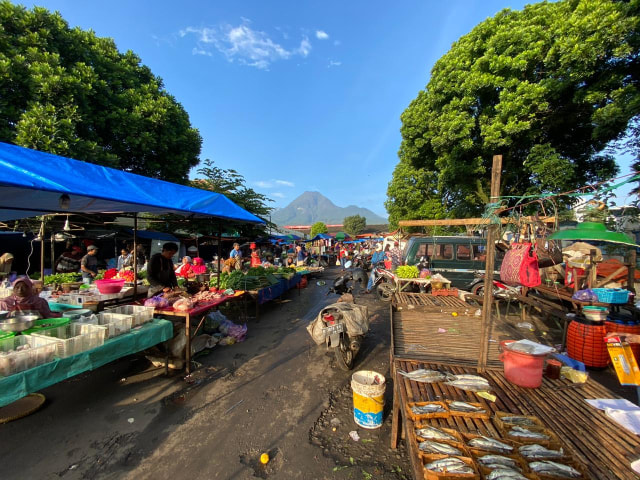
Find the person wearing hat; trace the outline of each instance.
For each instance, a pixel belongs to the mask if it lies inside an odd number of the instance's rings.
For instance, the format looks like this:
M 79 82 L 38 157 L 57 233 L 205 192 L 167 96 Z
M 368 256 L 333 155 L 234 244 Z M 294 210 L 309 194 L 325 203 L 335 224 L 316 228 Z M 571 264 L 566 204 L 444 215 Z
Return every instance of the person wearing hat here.
M 380 262 L 384 262 L 386 256 L 381 244 L 377 244 L 375 251 L 373 254 L 371 262 L 372 268 L 370 273 L 369 278 L 365 292 L 366 293 L 370 293 L 371 290 L 375 281 L 375 271 L 376 267 Z
M 87 249 L 87 254 L 81 259 L 80 266 L 82 276 L 84 283 L 90 283 L 96 276 L 98 272 L 98 261 L 96 257 L 98 249 L 95 245 L 90 245 Z

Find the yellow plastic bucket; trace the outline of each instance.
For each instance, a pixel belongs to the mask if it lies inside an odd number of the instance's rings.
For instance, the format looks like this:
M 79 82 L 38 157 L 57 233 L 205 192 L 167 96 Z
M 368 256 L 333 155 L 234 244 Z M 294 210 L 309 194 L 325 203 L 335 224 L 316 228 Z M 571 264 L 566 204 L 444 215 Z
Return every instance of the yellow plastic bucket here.
M 352 376 L 351 386 L 353 392 L 354 414 L 354 420 L 357 425 L 367 429 L 374 429 L 382 427 L 384 402 L 384 396 L 386 385 L 386 380 L 384 376 L 374 371 L 357 371 Z

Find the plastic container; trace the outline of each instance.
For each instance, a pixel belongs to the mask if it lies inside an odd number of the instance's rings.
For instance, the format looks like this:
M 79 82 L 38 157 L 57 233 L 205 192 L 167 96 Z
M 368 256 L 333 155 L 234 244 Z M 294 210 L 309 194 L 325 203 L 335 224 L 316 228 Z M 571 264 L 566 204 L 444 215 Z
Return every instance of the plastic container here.
M 605 324 L 601 322 L 595 322 L 585 319 L 576 318 L 568 326 L 566 343 L 567 351 L 569 357 L 584 363 L 587 367 L 594 367 L 598 368 L 605 367 L 610 363 L 610 359 L 604 339 L 606 335 L 607 331 Z
M 385 377 L 381 374 L 374 371 L 363 371 L 355 372 L 352 376 L 351 386 L 353 391 L 354 413 L 354 420 L 356 424 L 363 428 L 370 429 L 380 428 L 382 426 L 384 402 L 384 394 L 386 386 Z
M 606 307 L 592 306 L 586 306 L 581 309 L 583 314 L 588 320 L 601 322 L 606 320 L 608 315 L 609 311 Z
M 502 351 L 498 359 L 503 362 L 505 377 L 510 382 L 522 387 L 531 388 L 536 388 L 540 386 L 542 382 L 543 368 L 546 354 L 535 355 L 517 351 L 513 351 L 509 349 L 509 344 L 514 341 L 501 341 Z
M 112 294 L 119 293 L 122 289 L 125 283 L 125 279 L 106 279 L 102 280 L 96 280 L 95 284 L 99 292 L 103 294 Z
M 132 328 L 140 325 L 147 322 L 151 321 L 153 319 L 154 309 L 153 307 L 142 306 L 136 305 L 125 305 L 107 309 L 104 312 L 121 314 L 126 315 L 130 315 L 133 317 Z
M 130 331 L 132 327 L 133 317 L 130 315 L 126 315 L 108 312 L 104 312 L 80 319 L 76 323 L 90 324 L 103 326 L 107 328 L 106 333 L 106 338 L 112 338 L 128 332 Z
M 64 332 L 64 327 L 70 323 L 70 318 L 64 318 L 41 319 L 36 321 L 33 326 L 29 329 L 24 331 L 23 334 L 28 334 L 41 333 L 45 331 L 59 329 L 63 329 Z
M 56 350 L 56 343 L 48 339 L 43 339 L 39 340 L 29 335 L 22 335 L 0 340 L 0 376 L 8 376 L 37 366 L 52 361 Z
M 71 323 L 63 328 L 63 330 L 59 329 L 45 331 L 39 334 L 33 334 L 32 337 L 39 338 L 48 338 L 56 341 L 56 357 L 65 358 L 97 347 L 103 345 L 106 334 L 107 327 L 87 324 L 75 323 Z
M 640 324 L 627 322 L 617 321 L 609 321 L 609 320 L 605 322 L 606 333 L 610 333 L 612 332 L 633 334 L 640 335 Z M 636 360 L 640 366 L 640 344 L 632 343 L 630 346 Z
M 619 304 L 623 304 L 628 302 L 629 295 L 629 291 L 624 289 L 614 288 L 595 288 L 591 290 L 597 295 L 599 302 L 606 303 Z
M 82 308 L 81 306 L 72 305 L 63 303 L 51 302 L 49 302 L 49 307 L 51 311 L 57 313 L 64 312 L 68 310 L 70 310 Z

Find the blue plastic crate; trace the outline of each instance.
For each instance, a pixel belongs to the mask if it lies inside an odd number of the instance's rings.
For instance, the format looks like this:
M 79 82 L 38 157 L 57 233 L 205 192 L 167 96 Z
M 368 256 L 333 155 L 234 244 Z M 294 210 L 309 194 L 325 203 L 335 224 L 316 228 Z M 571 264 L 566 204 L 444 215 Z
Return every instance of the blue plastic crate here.
M 591 290 L 597 295 L 599 302 L 605 303 L 618 304 L 622 304 L 627 303 L 629 294 L 628 290 L 616 288 L 595 288 Z

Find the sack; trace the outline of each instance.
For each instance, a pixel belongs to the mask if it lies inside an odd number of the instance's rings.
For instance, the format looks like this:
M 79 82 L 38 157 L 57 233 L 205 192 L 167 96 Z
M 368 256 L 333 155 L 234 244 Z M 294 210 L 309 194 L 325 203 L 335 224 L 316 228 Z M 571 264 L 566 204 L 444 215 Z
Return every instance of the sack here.
M 510 285 L 521 285 L 527 287 L 535 287 L 541 284 L 541 279 L 538 264 L 538 258 L 530 243 L 514 243 L 506 253 L 500 269 L 500 280 Z

